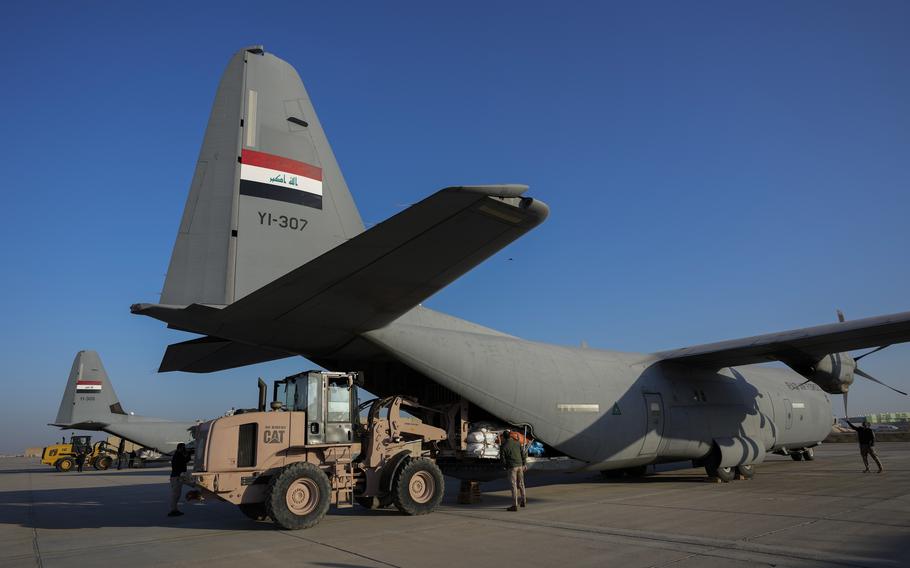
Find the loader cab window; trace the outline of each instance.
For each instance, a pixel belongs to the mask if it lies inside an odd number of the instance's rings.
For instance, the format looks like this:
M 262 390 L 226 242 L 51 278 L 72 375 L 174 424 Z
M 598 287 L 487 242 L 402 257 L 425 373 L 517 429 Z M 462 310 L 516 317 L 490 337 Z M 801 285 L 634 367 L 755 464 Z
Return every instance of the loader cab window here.
M 305 383 L 301 382 L 302 389 L 298 389 L 298 385 L 296 377 L 290 377 L 280 381 L 276 381 L 274 385 L 273 400 L 281 402 L 284 409 L 289 411 L 300 410 L 305 410 L 306 402 L 306 392 Z
M 328 410 L 327 415 L 328 422 L 345 423 L 350 423 L 352 406 L 351 395 L 353 389 L 348 388 L 347 384 L 330 384 L 328 388 L 327 399 Z

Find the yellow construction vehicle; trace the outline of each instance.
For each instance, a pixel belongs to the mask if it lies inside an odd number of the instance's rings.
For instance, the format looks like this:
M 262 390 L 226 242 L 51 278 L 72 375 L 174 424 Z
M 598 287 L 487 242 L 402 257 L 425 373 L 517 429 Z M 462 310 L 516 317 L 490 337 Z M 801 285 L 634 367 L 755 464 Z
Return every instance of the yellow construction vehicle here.
M 73 435 L 68 443 L 64 442 L 48 446 L 43 449 L 41 463 L 53 466 L 60 472 L 67 472 L 76 467 L 77 456 L 81 453 L 85 453 L 85 460 L 83 466 L 90 466 L 97 470 L 106 470 L 111 466 L 117 453 L 106 441 L 100 441 L 92 445 L 90 436 Z

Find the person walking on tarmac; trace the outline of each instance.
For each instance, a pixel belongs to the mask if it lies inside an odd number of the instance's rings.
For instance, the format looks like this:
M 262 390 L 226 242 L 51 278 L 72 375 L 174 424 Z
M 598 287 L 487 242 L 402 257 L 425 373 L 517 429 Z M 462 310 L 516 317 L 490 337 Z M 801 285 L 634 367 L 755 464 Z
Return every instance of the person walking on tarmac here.
M 178 502 L 180 498 L 182 490 L 182 482 L 181 477 L 183 473 L 187 471 L 187 464 L 190 458 L 184 443 L 179 443 L 172 457 L 171 464 L 172 468 L 169 480 L 171 492 L 170 497 L 170 511 L 167 515 L 171 517 L 181 516 L 185 514 L 178 509 Z
M 863 461 L 865 465 L 865 469 L 862 473 L 869 473 L 869 468 L 868 457 L 871 456 L 878 468 L 878 473 L 883 473 L 883 468 L 882 464 L 877 454 L 875 448 L 875 433 L 871 428 L 868 421 L 863 421 L 860 427 L 855 426 L 845 417 L 844 419 L 848 426 L 857 432 L 861 455 Z
M 524 478 L 524 473 L 526 469 L 526 455 L 521 446 L 516 439 L 511 436 L 510 430 L 505 430 L 502 434 L 502 441 L 500 445 L 500 457 L 504 463 L 509 473 L 513 503 L 511 507 L 507 508 L 508 511 L 517 511 L 519 507 L 526 507 L 526 498 Z
M 76 460 L 77 471 L 82 473 L 84 464 L 86 457 L 86 451 L 84 447 L 80 446 L 76 451 L 75 462 Z

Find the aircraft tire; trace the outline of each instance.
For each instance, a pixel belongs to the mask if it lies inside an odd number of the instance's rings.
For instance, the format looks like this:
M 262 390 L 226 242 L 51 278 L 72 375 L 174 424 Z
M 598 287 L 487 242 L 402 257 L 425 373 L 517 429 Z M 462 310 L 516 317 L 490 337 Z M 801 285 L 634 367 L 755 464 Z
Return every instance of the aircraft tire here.
M 93 465 L 94 469 L 102 471 L 109 469 L 112 464 L 112 459 L 108 456 L 101 456 L 94 461 L 92 465 Z
M 317 524 L 325 515 L 330 505 L 331 486 L 328 477 L 315 465 L 305 462 L 297 462 L 287 466 L 271 478 L 265 503 L 266 511 L 275 524 L 286 530 L 294 530 L 308 528 Z
M 789 454 L 792 460 L 795 461 L 802 461 L 804 457 L 802 451 L 795 451 L 797 452 L 792 452 Z
M 802 451 L 802 459 L 805 461 L 812 461 L 815 459 L 814 456 L 814 452 L 813 448 L 808 448 Z
M 729 482 L 734 480 L 736 473 L 734 467 L 720 467 L 721 458 L 721 454 L 718 448 L 715 447 L 708 459 L 705 468 L 708 477 L 715 478 L 723 482 Z
M 735 468 L 737 477 L 748 480 L 753 478 L 755 474 L 755 469 L 753 464 L 749 464 L 747 465 L 740 465 Z
M 64 472 L 69 472 L 74 468 L 75 464 L 74 460 L 71 458 L 65 457 L 58 460 L 55 464 L 57 471 Z
M 392 484 L 392 496 L 395 506 L 404 514 L 412 516 L 431 513 L 440 503 L 444 495 L 444 480 L 442 472 L 434 461 L 426 458 L 409 458 L 397 473 Z
M 268 514 L 264 503 L 242 503 L 237 506 L 245 516 L 255 521 L 262 521 L 268 519 Z

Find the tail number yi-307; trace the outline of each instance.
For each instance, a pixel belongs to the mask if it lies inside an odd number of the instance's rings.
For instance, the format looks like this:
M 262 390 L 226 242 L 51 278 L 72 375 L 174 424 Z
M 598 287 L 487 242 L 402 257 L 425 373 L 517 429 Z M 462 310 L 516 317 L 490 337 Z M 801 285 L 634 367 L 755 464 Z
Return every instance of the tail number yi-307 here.
M 308 223 L 306 219 L 286 216 L 287 215 L 274 215 L 269 212 L 257 211 L 261 225 L 286 229 L 294 231 L 302 231 Z

